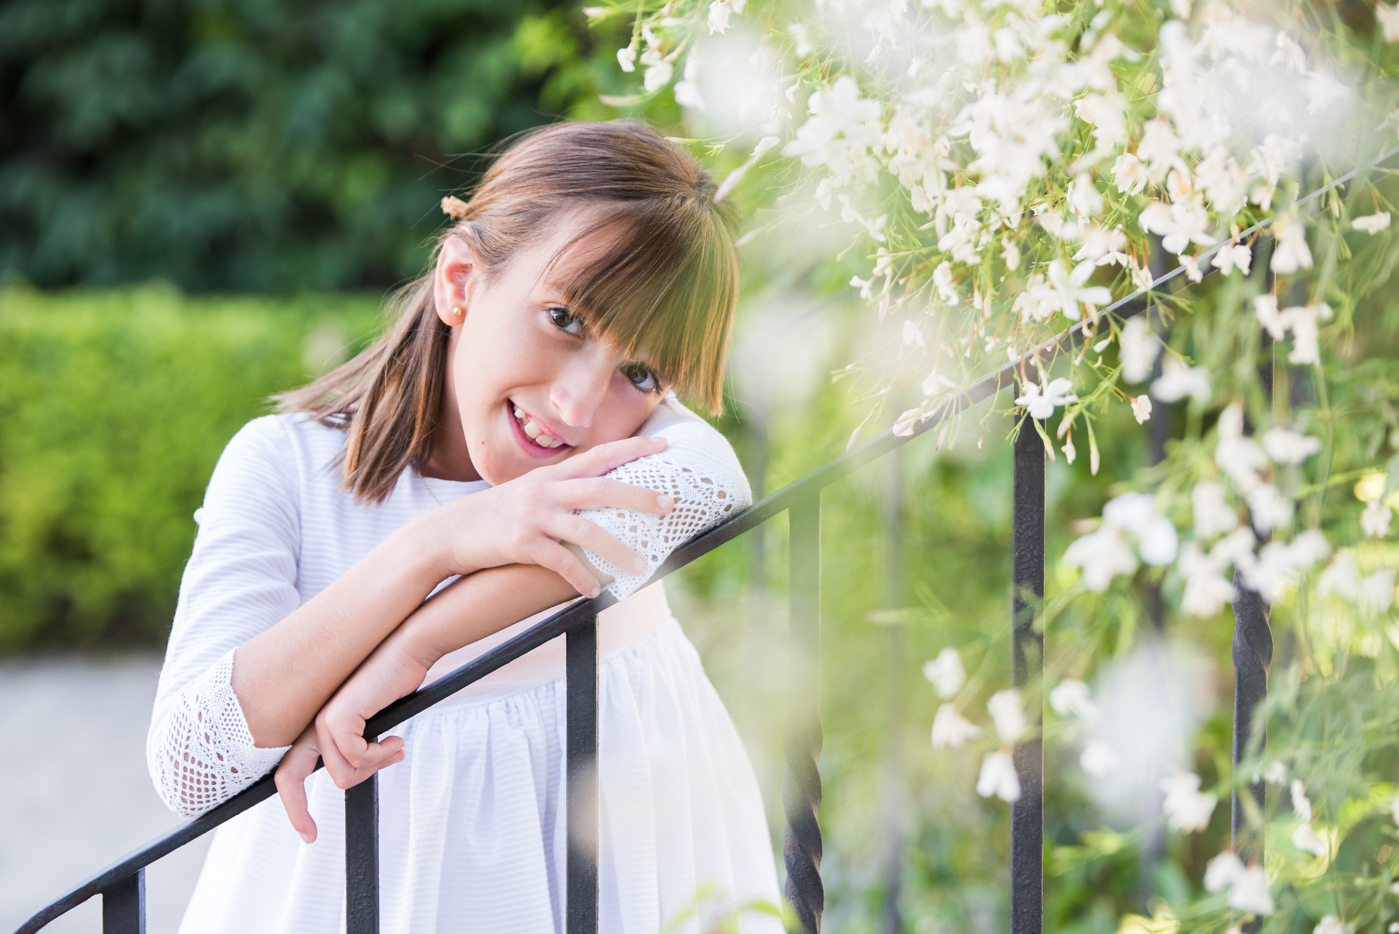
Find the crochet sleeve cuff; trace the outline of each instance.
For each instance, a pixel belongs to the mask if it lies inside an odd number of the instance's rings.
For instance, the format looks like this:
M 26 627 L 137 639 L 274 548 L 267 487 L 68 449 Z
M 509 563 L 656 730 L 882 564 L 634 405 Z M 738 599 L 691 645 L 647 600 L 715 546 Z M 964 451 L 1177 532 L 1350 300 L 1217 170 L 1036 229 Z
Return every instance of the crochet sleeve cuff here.
M 187 684 L 169 704 L 163 721 L 150 733 L 147 750 L 148 765 L 162 799 L 173 810 L 184 817 L 195 817 L 229 798 L 276 767 L 290 747 L 257 748 L 231 684 L 234 649 L 223 656 L 207 673 Z
M 628 484 L 648 488 L 672 497 L 676 507 L 666 516 L 605 509 L 579 511 L 579 515 L 604 529 L 646 559 L 646 570 L 640 575 L 631 574 L 592 551 L 583 549 L 586 559 L 599 574 L 600 581 L 612 580 L 603 587 L 621 602 L 645 584 L 675 548 L 751 504 L 751 493 L 746 479 L 733 457 L 708 457 L 705 452 L 672 442 L 671 448 L 660 454 L 641 458 L 612 470 L 606 477 Z

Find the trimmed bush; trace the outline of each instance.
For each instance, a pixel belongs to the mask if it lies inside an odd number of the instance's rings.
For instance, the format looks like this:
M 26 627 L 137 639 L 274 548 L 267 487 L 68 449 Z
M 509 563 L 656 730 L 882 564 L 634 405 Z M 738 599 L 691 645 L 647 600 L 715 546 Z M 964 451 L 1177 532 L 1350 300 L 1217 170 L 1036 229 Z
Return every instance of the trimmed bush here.
M 380 303 L 371 297 L 319 296 L 288 300 L 189 298 L 166 286 L 119 291 L 45 294 L 19 289 L 0 290 L 0 650 L 102 642 L 159 645 L 168 631 L 181 573 L 197 529 L 192 518 L 222 447 L 243 423 L 269 410 L 268 395 L 295 386 L 342 354 L 353 352 L 376 328 Z

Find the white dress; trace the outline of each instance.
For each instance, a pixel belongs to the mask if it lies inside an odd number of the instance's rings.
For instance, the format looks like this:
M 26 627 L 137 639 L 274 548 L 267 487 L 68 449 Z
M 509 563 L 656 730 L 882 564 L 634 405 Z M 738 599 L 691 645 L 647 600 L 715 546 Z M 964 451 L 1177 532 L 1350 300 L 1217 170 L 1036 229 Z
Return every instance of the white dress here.
M 639 433 L 666 435 L 669 449 L 619 468 L 608 476 L 673 494 L 678 506 L 667 518 L 605 510 L 583 513 L 647 557 L 648 570 L 642 578 L 627 574 L 589 553 L 594 565 L 616 579 L 607 587 L 622 601 L 599 616 L 600 931 L 654 934 L 689 911 L 678 931 L 708 930 L 717 913 L 740 909 L 742 931 L 781 932 L 775 917 L 742 906 L 779 901 L 772 849 L 756 779 L 732 722 L 668 607 L 661 583 L 640 587 L 676 545 L 751 502 L 748 486 L 732 450 L 720 434 L 668 397 Z M 198 520 L 200 528 L 185 575 L 153 712 L 146 753 L 153 779 L 165 802 L 182 815 L 200 814 L 273 769 L 286 749 L 256 749 L 230 682 L 234 650 L 328 586 L 394 530 L 432 507 L 488 486 L 424 478 L 409 469 L 384 504 L 361 506 L 339 490 L 334 460 L 345 434 L 300 416 L 281 415 L 251 421 L 229 443 L 212 476 Z M 494 934 L 557 934 L 564 924 L 565 817 L 563 812 L 564 690 L 562 640 L 554 640 L 393 730 L 406 740 L 406 760 L 380 773 L 381 930 L 387 934 L 476 931 Z M 314 845 L 301 843 L 275 796 L 219 827 L 182 925 L 181 934 L 333 934 L 344 929 L 343 794 L 322 770 L 308 780 L 309 806 L 320 832 Z M 544 617 L 543 613 L 445 657 L 428 675 L 429 682 Z

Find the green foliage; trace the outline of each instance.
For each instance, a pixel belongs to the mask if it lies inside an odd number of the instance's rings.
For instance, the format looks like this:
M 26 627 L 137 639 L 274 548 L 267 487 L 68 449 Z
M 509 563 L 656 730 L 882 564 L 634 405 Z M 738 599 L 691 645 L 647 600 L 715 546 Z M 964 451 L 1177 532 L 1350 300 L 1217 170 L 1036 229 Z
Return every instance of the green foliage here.
M 196 531 L 192 516 L 223 445 L 245 421 L 267 411 L 266 396 L 300 383 L 342 346 L 374 330 L 378 302 L 353 298 L 304 298 L 280 303 L 239 299 L 187 299 L 169 288 L 150 287 L 131 291 L 44 295 L 16 289 L 0 291 L 0 518 L 0 649 L 86 645 L 98 640 L 158 645 L 167 633 L 181 573 Z
M 152 0 L 15 0 L 0 7 L 0 269 L 44 286 L 170 279 L 190 291 L 380 288 L 419 273 L 440 219 L 437 200 L 472 181 L 481 161 L 468 156 L 509 135 L 570 111 L 578 100 L 594 101 L 605 72 L 588 57 L 591 42 L 580 15 L 545 0 L 417 0 L 413 2 L 291 2 L 171 4 Z

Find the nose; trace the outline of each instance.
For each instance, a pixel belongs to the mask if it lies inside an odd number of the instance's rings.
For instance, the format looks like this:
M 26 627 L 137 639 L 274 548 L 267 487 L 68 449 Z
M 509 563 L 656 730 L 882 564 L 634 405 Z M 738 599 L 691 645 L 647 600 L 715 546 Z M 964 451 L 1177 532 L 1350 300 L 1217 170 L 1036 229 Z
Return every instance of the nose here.
M 603 359 L 602 355 L 580 354 L 563 370 L 550 386 L 550 401 L 559 415 L 569 427 L 584 428 L 590 427 L 592 421 L 607 395 L 615 367 L 610 359 Z

